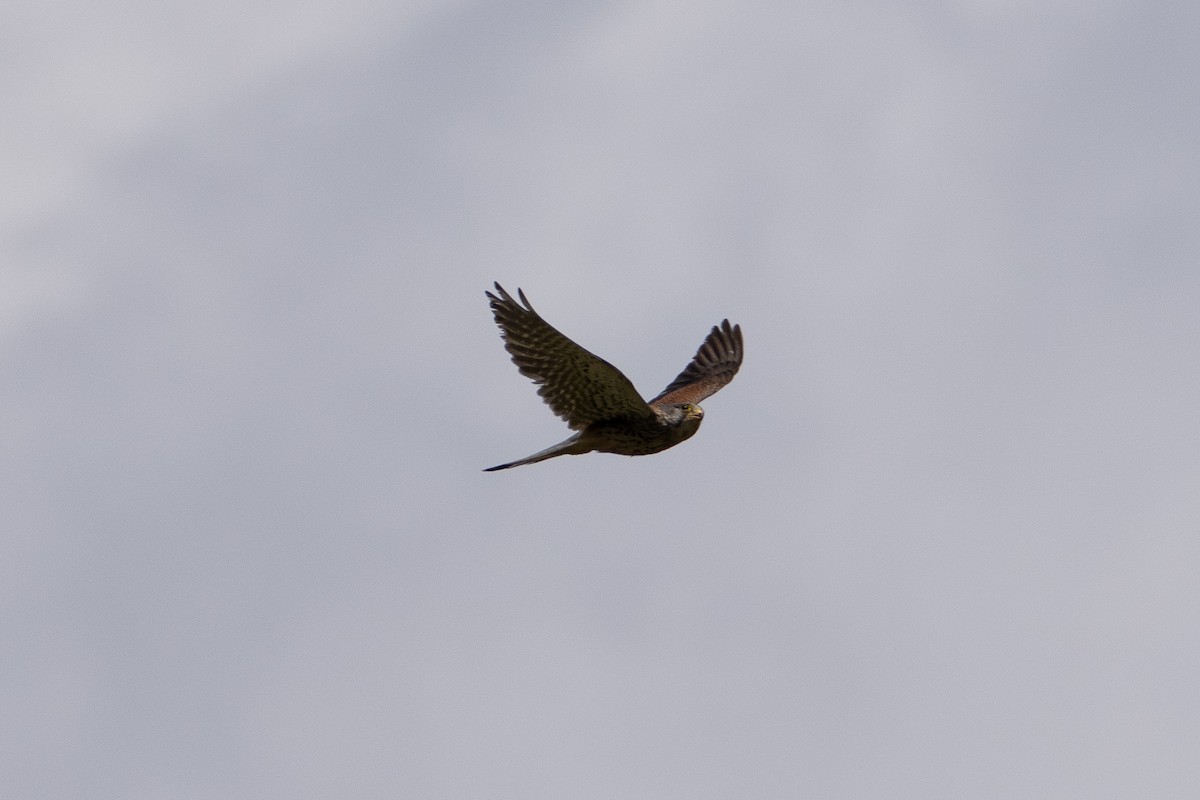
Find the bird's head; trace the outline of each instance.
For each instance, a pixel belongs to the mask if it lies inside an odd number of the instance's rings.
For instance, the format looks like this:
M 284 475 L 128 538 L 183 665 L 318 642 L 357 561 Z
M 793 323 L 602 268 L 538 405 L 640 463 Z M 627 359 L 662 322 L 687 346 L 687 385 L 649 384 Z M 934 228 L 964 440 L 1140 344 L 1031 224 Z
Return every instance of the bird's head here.
M 689 403 L 670 404 L 662 409 L 663 415 L 668 424 L 686 428 L 693 432 L 698 428 L 704 413 L 699 406 Z

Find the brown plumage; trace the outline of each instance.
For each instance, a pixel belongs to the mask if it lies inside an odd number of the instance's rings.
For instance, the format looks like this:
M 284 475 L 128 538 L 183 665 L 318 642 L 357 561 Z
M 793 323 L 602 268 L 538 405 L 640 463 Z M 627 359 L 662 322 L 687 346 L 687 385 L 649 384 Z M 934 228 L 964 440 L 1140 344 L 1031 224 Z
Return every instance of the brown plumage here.
M 507 349 L 521 373 L 539 384 L 538 395 L 577 433 L 565 441 L 523 459 L 489 468 L 493 471 L 536 462 L 557 456 L 597 451 L 629 455 L 643 455 L 659 452 L 686 440 L 698 430 L 704 412 L 697 404 L 730 382 L 742 364 L 743 340 L 740 327 L 726 320 L 712 329 L 689 364 L 663 392 L 646 403 L 626 376 L 614 366 L 574 343 L 539 316 L 520 289 L 516 300 L 496 282 L 496 294 L 486 293 Z

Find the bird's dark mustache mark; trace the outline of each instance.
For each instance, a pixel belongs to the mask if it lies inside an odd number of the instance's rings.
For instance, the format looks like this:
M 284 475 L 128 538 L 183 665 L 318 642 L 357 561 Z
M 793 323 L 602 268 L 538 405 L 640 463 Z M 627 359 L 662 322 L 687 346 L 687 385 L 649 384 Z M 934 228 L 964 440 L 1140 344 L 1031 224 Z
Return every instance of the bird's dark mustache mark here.
M 743 358 L 743 339 L 740 327 L 725 320 L 714 326 L 687 367 L 657 396 L 645 402 L 627 377 L 615 367 L 569 339 L 539 316 L 520 289 L 516 300 L 496 282 L 496 294 L 485 292 L 509 354 L 521 373 L 539 385 L 538 394 L 576 432 L 573 436 L 533 455 L 484 470 L 493 471 L 534 463 L 561 455 L 605 452 L 631 456 L 657 453 L 688 439 L 697 431 L 704 414 L 698 403 L 728 384 L 740 368 Z

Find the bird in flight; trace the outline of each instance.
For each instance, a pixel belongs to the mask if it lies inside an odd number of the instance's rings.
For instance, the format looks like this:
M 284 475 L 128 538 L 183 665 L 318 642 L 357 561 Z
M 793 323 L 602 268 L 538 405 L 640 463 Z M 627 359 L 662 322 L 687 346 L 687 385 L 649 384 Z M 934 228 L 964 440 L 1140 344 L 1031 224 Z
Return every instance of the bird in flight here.
M 625 375 L 608 362 L 592 354 L 556 330 L 536 312 L 520 289 L 516 300 L 496 282 L 496 294 L 485 292 L 509 354 L 521 373 L 539 385 L 538 394 L 577 433 L 562 442 L 527 457 L 484 470 L 495 471 L 541 461 L 558 456 L 602 452 L 633 456 L 653 454 L 674 446 L 696 434 L 705 412 L 697 404 L 730 382 L 743 361 L 743 339 L 740 327 L 726 321 L 714 326 L 687 367 L 657 396 L 646 402 Z

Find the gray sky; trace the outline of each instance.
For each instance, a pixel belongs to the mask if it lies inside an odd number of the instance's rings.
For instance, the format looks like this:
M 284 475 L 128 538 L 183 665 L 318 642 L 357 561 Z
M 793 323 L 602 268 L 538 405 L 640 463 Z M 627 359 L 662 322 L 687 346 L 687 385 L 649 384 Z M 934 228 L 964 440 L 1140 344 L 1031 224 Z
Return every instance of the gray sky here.
M 0 795 L 16 798 L 1070 798 L 1191 797 L 1200 783 L 1200 300 L 1199 7 L 1180 2 L 536 3 L 65 3 L 6 6 L 0 74 L 0 204 L 0 667 Z M 585 455 L 488 475 L 479 469 L 535 452 L 567 434 L 506 357 L 482 296 L 493 280 L 524 289 L 550 323 L 622 368 L 648 397 L 675 377 L 712 324 L 727 316 L 745 327 L 748 357 L 739 378 L 711 400 L 699 436 L 653 458 Z

